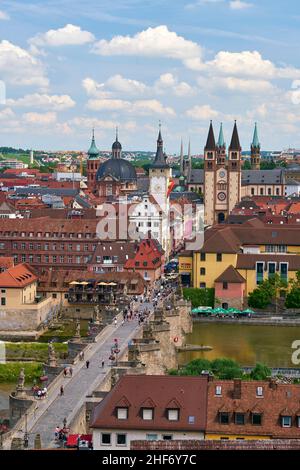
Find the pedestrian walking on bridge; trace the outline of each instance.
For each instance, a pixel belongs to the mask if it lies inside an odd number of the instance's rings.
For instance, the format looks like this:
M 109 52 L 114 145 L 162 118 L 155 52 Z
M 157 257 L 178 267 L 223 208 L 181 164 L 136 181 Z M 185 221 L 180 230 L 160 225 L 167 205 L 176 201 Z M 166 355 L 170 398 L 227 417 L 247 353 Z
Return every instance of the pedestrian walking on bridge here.
M 88 370 L 90 362 L 88 359 L 86 362 L 86 367 Z

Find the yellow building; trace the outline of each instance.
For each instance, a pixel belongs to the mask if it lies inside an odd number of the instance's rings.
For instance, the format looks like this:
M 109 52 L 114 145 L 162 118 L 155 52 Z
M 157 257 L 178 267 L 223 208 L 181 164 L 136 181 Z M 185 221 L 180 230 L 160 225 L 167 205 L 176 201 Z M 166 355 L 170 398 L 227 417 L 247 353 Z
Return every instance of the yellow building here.
M 206 230 L 203 247 L 199 251 L 189 252 L 183 252 L 179 257 L 179 272 L 182 276 L 183 283 L 187 285 L 189 278 L 191 287 L 204 288 L 216 288 L 216 297 L 220 298 L 220 303 L 238 307 L 243 306 L 244 299 L 263 281 L 278 273 L 284 280 L 288 281 L 295 278 L 296 272 L 300 270 L 300 228 L 285 225 L 276 227 L 264 224 L 259 219 L 253 219 L 242 225 L 223 225 L 215 226 Z

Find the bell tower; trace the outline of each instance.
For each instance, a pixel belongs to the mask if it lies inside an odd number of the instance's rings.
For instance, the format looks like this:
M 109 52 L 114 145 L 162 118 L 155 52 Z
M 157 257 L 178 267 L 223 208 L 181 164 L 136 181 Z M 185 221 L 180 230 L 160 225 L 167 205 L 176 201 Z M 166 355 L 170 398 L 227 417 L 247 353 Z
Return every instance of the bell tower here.
M 217 149 L 216 147 L 212 121 L 210 123 L 208 135 L 206 144 L 204 148 L 204 214 L 205 224 L 209 225 L 213 225 L 215 216 L 214 212 L 215 210 L 215 183 L 216 161 L 216 157 Z
M 260 168 L 260 145 L 258 137 L 257 127 L 257 123 L 255 123 L 253 138 L 251 145 L 251 169 L 254 170 L 259 170 Z
M 228 204 L 228 215 L 234 207 L 241 199 L 241 148 L 238 133 L 237 126 L 235 120 L 231 141 L 229 148 L 228 161 L 228 170 L 229 174 L 228 179 L 229 190 L 228 193 L 229 197 Z

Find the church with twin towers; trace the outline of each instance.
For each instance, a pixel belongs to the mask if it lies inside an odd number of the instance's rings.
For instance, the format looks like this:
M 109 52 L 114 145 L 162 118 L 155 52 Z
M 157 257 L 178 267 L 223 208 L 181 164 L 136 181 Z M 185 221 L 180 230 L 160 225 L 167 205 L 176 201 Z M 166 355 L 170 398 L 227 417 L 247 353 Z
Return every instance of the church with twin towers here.
M 212 120 L 209 127 L 206 143 L 204 149 L 204 169 L 193 169 L 189 148 L 189 158 L 185 160 L 181 149 L 181 174 L 186 178 L 188 190 L 202 193 L 204 198 L 204 221 L 206 225 L 213 225 L 217 223 L 223 223 L 235 206 L 248 196 L 285 196 L 285 174 L 283 169 L 265 170 L 260 170 L 261 148 L 258 136 L 257 124 L 255 123 L 252 141 L 250 146 L 251 154 L 250 158 L 251 164 L 251 170 L 242 170 L 242 151 L 236 122 L 234 122 L 230 143 L 227 151 L 221 123 L 218 138 L 216 142 Z

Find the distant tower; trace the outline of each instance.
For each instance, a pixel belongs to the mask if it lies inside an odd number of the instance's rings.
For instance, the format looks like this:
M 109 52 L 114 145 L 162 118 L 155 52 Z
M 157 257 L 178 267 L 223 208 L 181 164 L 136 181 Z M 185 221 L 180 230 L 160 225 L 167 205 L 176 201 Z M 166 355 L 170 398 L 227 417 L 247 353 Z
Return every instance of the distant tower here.
M 121 158 L 122 151 L 122 147 L 120 142 L 118 140 L 118 127 L 116 127 L 116 139 L 112 146 L 112 158 L 119 159 Z
M 224 139 L 222 125 L 221 125 L 217 145 L 215 142 L 213 127 L 211 121 L 206 144 L 204 150 L 204 185 L 205 223 L 211 225 L 218 223 L 222 223 L 230 213 L 236 203 L 240 201 L 241 193 L 241 150 L 236 123 L 234 125 L 231 141 L 228 153 L 228 161 L 226 158 L 226 147 Z
M 192 166 L 191 149 L 190 140 L 189 138 L 188 149 L 188 154 L 185 166 L 185 171 L 184 173 L 187 180 L 188 181 L 190 181 L 191 175 Z
M 98 168 L 100 163 L 99 156 L 99 151 L 96 145 L 95 141 L 94 128 L 92 131 L 92 141 L 90 147 L 88 151 L 87 168 L 87 180 L 89 189 L 93 190 L 95 186 L 95 179 Z
M 30 151 L 30 165 L 33 165 L 34 161 L 34 154 L 32 148 Z
M 260 150 L 260 145 L 258 137 L 257 127 L 257 123 L 255 123 L 253 138 L 251 146 L 251 166 L 252 170 L 259 170 L 260 168 L 260 157 L 261 159 Z
M 226 156 L 226 146 L 223 133 L 223 127 L 221 122 L 220 126 L 219 135 L 217 145 L 217 164 L 219 165 L 223 165 L 225 164 Z
M 184 159 L 183 146 L 183 142 L 181 138 L 180 158 L 180 176 L 183 176 L 184 175 L 185 165 Z

